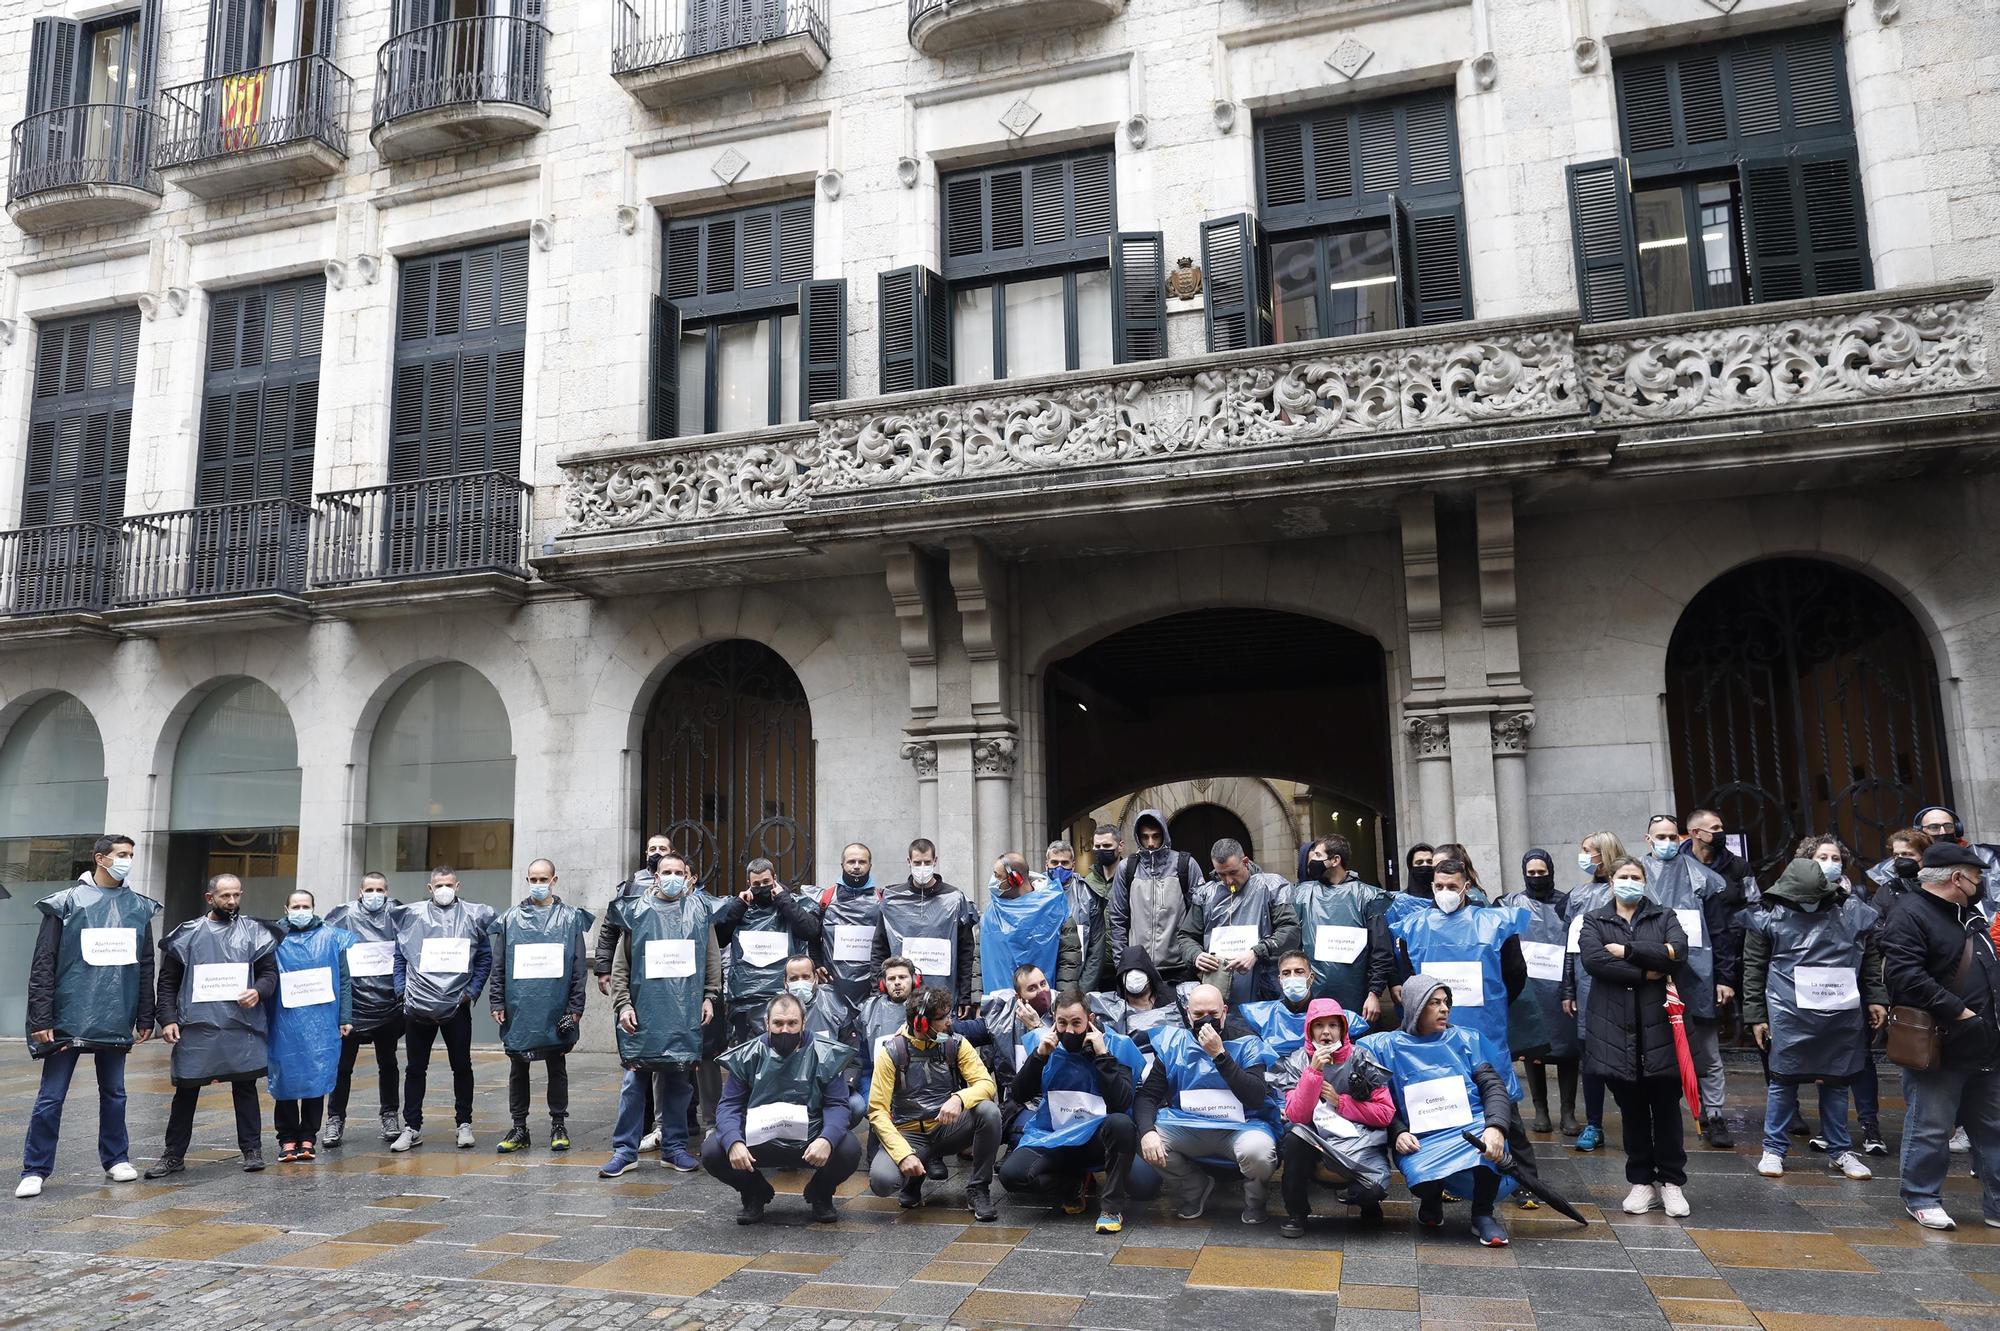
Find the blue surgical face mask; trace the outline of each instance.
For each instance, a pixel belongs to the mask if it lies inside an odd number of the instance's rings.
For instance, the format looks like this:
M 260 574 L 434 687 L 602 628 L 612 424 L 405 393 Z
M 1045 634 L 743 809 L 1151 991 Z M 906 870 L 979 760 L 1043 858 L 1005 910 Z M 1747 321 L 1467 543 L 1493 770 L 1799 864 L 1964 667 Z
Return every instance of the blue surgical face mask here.
M 364 909 L 370 912 L 379 912 L 386 908 L 387 900 L 387 894 L 383 892 L 364 892 L 360 898 Z
M 1829 883 L 1838 883 L 1843 875 L 1843 865 L 1837 861 L 1821 863 L 1822 872 Z
M 1580 852 L 1577 858 L 1579 869 L 1586 873 L 1592 873 L 1595 868 L 1595 863 L 1591 855 L 1586 852 Z
M 532 900 L 538 903 L 546 902 L 552 896 L 552 884 L 532 882 L 529 885 L 529 895 Z
M 109 872 L 116 882 L 122 883 L 127 880 L 135 864 L 135 856 L 129 855 L 114 858 L 109 866 Z
M 1645 899 L 1647 885 L 1643 882 L 1635 882 L 1628 880 L 1612 880 L 1612 890 L 1618 901 L 1628 904 L 1635 904 Z
M 314 911 L 309 908 L 296 908 L 288 910 L 286 918 L 291 926 L 300 929 L 307 927 L 312 921 L 314 917 Z
M 688 881 L 684 876 L 677 874 L 669 874 L 659 877 L 654 888 L 657 894 L 668 900 L 678 900 L 688 891 Z
M 789 981 L 786 985 L 786 991 L 803 1005 L 810 1006 L 814 998 L 816 987 L 814 981 L 807 979 Z
M 1282 977 L 1279 984 L 1285 1001 L 1295 1003 L 1304 1000 L 1310 992 L 1310 981 L 1300 976 Z
M 1653 855 L 1662 862 L 1669 862 L 1675 859 L 1680 852 L 1680 842 L 1670 840 L 1656 840 L 1653 844 Z

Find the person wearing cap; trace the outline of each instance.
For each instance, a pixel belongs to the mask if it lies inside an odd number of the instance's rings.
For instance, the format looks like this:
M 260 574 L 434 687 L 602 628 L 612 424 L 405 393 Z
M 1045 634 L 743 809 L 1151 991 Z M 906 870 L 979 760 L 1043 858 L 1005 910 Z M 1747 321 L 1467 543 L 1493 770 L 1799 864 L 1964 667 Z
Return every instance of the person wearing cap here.
M 1942 1034 L 1936 1067 L 1905 1070 L 1906 1107 L 1900 1165 L 1902 1201 L 1912 1218 L 1927 1229 L 1952 1230 L 1956 1223 L 1941 1205 L 1954 1126 L 1962 1123 L 1976 1156 L 1975 1172 L 1981 1181 L 1983 1218 L 1988 1226 L 2000 1229 L 2000 964 L 1981 908 L 1985 863 L 1974 850 L 1949 839 L 1935 842 L 1924 852 L 1917 891 L 1900 905 L 1883 926 L 1880 946 L 1890 1004 L 1928 1012 Z

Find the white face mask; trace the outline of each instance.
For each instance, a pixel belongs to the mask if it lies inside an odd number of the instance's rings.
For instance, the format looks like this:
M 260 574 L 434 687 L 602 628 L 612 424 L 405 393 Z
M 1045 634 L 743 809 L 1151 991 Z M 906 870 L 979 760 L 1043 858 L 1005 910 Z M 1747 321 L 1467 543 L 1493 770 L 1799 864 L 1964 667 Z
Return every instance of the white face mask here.
M 936 870 L 934 865 L 913 865 L 910 869 L 910 877 L 912 882 L 919 886 L 929 885 L 936 878 Z
M 1465 904 L 1465 893 L 1454 889 L 1437 889 L 1434 894 L 1435 903 L 1440 910 L 1448 914 L 1455 912 Z
M 129 855 L 114 858 L 109 866 L 109 873 L 117 882 L 122 883 L 127 880 L 135 864 L 135 856 Z
M 434 903 L 440 907 L 448 907 L 455 903 L 456 897 L 456 888 L 449 886 L 439 886 L 432 889 L 431 896 Z
M 387 894 L 382 892 L 364 892 L 360 898 L 363 908 L 370 912 L 378 912 L 384 909 L 387 903 Z
M 1136 996 L 1145 992 L 1150 988 L 1150 981 L 1145 972 L 1140 970 L 1131 970 L 1123 974 L 1123 987 L 1126 994 Z
M 1589 852 L 1580 852 L 1578 856 L 1578 865 L 1580 870 L 1586 873 L 1592 873 L 1595 869 L 1595 861 Z

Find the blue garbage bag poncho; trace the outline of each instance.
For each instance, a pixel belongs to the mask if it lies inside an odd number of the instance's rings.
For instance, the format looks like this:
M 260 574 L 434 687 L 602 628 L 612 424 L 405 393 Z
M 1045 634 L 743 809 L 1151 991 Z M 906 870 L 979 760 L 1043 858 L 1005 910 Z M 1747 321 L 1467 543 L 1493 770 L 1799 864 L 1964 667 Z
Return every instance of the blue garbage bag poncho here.
M 1468 905 L 1448 914 L 1429 901 L 1402 896 L 1391 908 L 1390 929 L 1404 942 L 1412 968 L 1450 986 L 1454 997 L 1453 1026 L 1469 1028 L 1487 1042 L 1488 1060 L 1502 1076 L 1511 1097 L 1518 1099 L 1522 1092 L 1513 1071 L 1509 1024 L 1509 1004 L 1501 972 L 1500 951 L 1506 940 L 1523 932 L 1529 923 L 1528 912 L 1509 905 L 1478 907 Z
M 138 1010 L 141 950 L 150 946 L 151 921 L 163 908 L 159 902 L 125 888 L 101 889 L 86 873 L 78 882 L 37 902 L 37 909 L 62 923 L 63 933 L 57 963 L 55 1041 L 47 1046 L 30 1042 L 30 1054 L 38 1059 L 63 1046 L 82 1051 L 130 1049 Z
M 1256 1129 L 1276 1136 L 1282 1115 L 1282 1102 L 1268 1094 L 1260 1106 L 1245 1109 L 1193 1033 L 1178 1027 L 1161 1027 L 1152 1032 L 1151 1050 L 1165 1072 L 1170 1090 L 1168 1101 L 1159 1107 L 1155 1120 L 1158 1124 L 1196 1129 Z M 1261 1069 L 1275 1061 L 1268 1047 L 1256 1036 L 1227 1040 L 1224 1047 L 1239 1067 Z M 1233 1166 L 1233 1158 L 1211 1162 Z
M 980 919 L 980 957 L 983 986 L 988 993 L 1012 989 L 1014 969 L 1021 964 L 1035 964 L 1052 983 L 1056 977 L 1062 932 L 1070 920 L 1070 903 L 1065 892 L 1040 883 L 1032 890 L 1010 897 L 994 890 Z
M 1087 1050 L 1079 1054 L 1070 1053 L 1057 1042 L 1048 1056 L 1042 1075 L 1043 1095 L 1024 1128 L 1019 1146 L 1044 1150 L 1087 1145 L 1092 1141 L 1108 1113 L 1093 1055 Z M 1130 1070 L 1136 1088 L 1142 1076 L 1143 1057 L 1135 1044 L 1126 1037 L 1110 1031 L 1101 1033 L 1108 1052 Z M 1052 1032 L 1040 1031 L 1030 1033 L 1042 1039 L 1052 1038 Z M 1031 1054 L 1039 1039 L 1028 1043 Z
M 1282 1060 L 1301 1047 L 1304 1041 L 1306 1018 L 1305 1009 L 1295 1013 L 1281 1000 L 1265 1000 L 1243 1004 L 1236 1009 L 1237 1017 L 1269 1046 L 1274 1059 Z
M 1483 1099 L 1472 1071 L 1481 1063 L 1495 1065 L 1484 1037 L 1455 1023 L 1458 1009 L 1454 1003 L 1453 1024 L 1433 1036 L 1416 1036 L 1414 1027 L 1425 1003 L 1439 986 L 1451 987 L 1456 1001 L 1457 989 L 1435 976 L 1418 974 L 1404 984 L 1404 1019 L 1401 1029 L 1371 1033 L 1356 1046 L 1372 1063 L 1388 1072 L 1399 1115 L 1419 1144 L 1417 1152 L 1393 1157 L 1408 1183 L 1413 1185 L 1451 1177 L 1479 1166 L 1489 1168 L 1479 1150 L 1463 1138 L 1464 1131 L 1480 1132 L 1485 1125 Z
M 566 1052 L 577 1043 L 579 1023 L 564 1024 L 573 984 L 587 969 L 587 935 L 596 922 L 592 913 L 553 898 L 548 904 L 518 903 L 496 919 L 490 929 L 495 966 L 504 977 L 501 987 L 507 1020 L 502 1029 L 502 1045 L 510 1055 L 531 1061 Z
M 247 1009 L 238 1005 L 237 994 L 251 987 L 255 965 L 277 947 L 268 925 L 241 915 L 226 924 L 205 916 L 180 925 L 161 945 L 162 951 L 172 953 L 183 967 L 177 999 L 180 1036 L 170 1057 L 170 1076 L 175 1085 L 199 1085 L 219 1081 L 253 1080 L 267 1071 L 268 1005 L 261 1002 Z
M 351 932 L 329 925 L 317 917 L 303 929 L 290 929 L 277 944 L 278 996 L 270 1015 L 269 1088 L 274 1100 L 308 1100 L 331 1092 L 336 1084 L 342 1045 L 340 1026 L 352 1023 L 352 988 L 346 965 L 346 953 L 357 940 Z

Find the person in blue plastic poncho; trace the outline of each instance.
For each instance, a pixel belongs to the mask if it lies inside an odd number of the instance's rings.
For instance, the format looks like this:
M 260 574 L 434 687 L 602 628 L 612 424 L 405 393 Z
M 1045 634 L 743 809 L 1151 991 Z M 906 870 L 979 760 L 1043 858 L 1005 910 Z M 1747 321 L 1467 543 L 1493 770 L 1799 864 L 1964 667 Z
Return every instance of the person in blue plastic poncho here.
M 1024 855 L 1010 851 L 995 860 L 988 886 L 988 902 L 978 921 L 982 991 L 989 995 L 1012 987 L 1017 966 L 1034 965 L 1059 988 L 1073 987 L 1079 974 L 1082 954 L 1077 928 L 1071 919 L 1069 895 L 1043 874 L 1030 872 Z
M 315 896 L 303 887 L 290 894 L 277 948 L 278 1002 L 270 1012 L 269 1077 L 280 1163 L 312 1162 L 328 1093 L 337 1081 L 343 1041 L 352 1028 L 352 998 L 347 956 L 356 935 L 325 923 L 316 912 Z
M 1151 1050 L 1155 1060 L 1138 1093 L 1134 1113 L 1142 1158 L 1165 1176 L 1177 1197 L 1176 1216 L 1184 1220 L 1200 1219 L 1216 1180 L 1203 1166 L 1234 1167 L 1244 1179 L 1243 1223 L 1260 1225 L 1265 1220 L 1268 1185 L 1277 1165 L 1276 1135 L 1280 1105 L 1267 1086 L 1263 1069 L 1273 1060 L 1267 1045 L 1255 1035 L 1224 1041 L 1227 1006 L 1222 991 L 1213 984 L 1199 984 L 1186 997 L 1189 1028 L 1163 1027 L 1152 1031 Z

